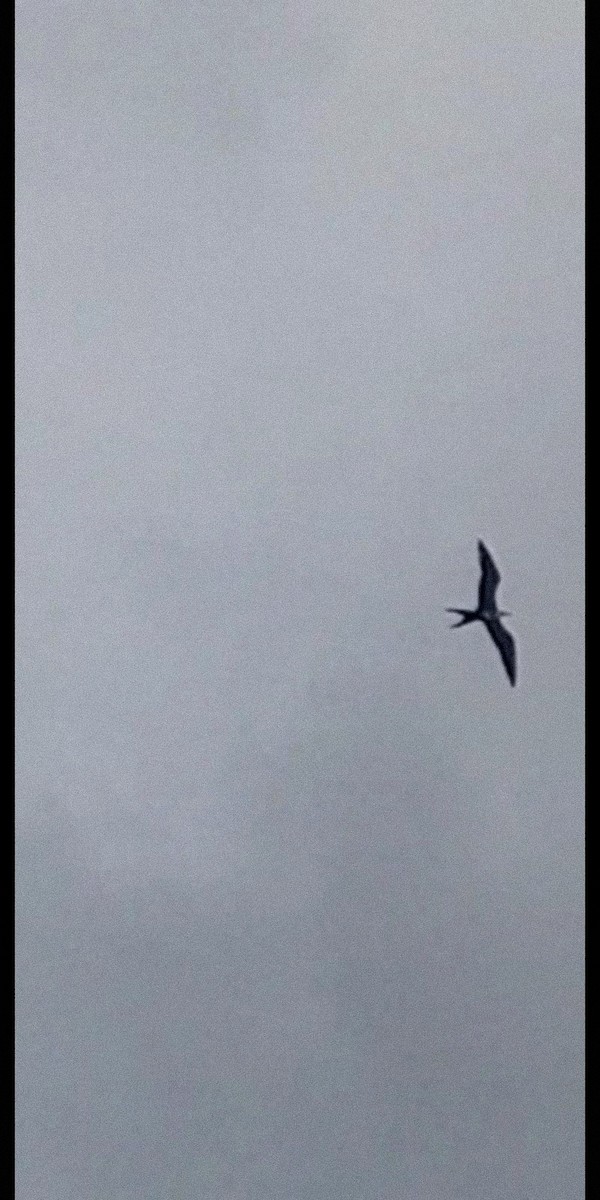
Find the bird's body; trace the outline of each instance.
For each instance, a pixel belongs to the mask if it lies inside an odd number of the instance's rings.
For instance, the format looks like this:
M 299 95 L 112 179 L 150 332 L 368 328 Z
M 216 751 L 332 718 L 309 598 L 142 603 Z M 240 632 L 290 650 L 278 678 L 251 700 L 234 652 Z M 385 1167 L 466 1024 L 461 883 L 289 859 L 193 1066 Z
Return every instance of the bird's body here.
M 461 620 L 455 624 L 454 629 L 475 621 L 481 621 L 486 627 L 500 655 L 512 687 L 516 685 L 516 648 L 513 636 L 503 625 L 500 618 L 511 614 L 498 609 L 496 602 L 496 593 L 501 577 L 494 560 L 482 541 L 478 541 L 478 548 L 481 571 L 478 598 L 478 606 L 476 610 L 448 609 L 447 611 L 460 616 Z

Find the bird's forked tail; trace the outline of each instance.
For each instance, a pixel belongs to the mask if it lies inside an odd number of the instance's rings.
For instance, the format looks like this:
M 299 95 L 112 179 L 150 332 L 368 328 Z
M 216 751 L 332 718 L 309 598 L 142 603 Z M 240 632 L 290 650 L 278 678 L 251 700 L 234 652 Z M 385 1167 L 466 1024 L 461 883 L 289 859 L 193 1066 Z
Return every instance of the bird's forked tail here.
M 445 611 L 461 616 L 461 620 L 453 624 L 450 628 L 457 628 L 474 621 L 477 619 L 477 614 L 467 610 L 449 608 Z

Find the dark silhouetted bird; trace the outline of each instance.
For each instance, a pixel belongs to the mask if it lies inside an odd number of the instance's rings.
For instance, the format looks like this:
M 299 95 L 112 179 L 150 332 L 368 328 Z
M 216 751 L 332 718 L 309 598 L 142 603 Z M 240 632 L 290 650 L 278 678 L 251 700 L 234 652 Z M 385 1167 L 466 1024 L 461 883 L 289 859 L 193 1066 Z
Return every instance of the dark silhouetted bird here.
M 456 628 L 478 620 L 483 622 L 499 652 L 512 687 L 516 685 L 516 648 L 513 636 L 503 625 L 499 618 L 512 615 L 497 608 L 496 593 L 501 577 L 492 557 L 482 541 L 478 541 L 478 548 L 481 571 L 477 609 L 473 611 L 451 608 L 445 611 L 461 616 L 461 620 L 451 627 Z

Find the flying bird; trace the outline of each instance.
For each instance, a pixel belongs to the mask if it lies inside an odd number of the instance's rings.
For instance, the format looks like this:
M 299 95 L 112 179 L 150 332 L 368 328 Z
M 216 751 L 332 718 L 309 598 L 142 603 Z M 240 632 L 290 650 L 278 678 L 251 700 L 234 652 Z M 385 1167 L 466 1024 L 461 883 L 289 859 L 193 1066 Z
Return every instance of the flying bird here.
M 512 614 L 498 609 L 496 601 L 496 593 L 501 577 L 497 567 L 490 553 L 481 539 L 478 543 L 479 560 L 481 568 L 481 577 L 479 585 L 478 606 L 476 610 L 467 610 L 450 608 L 445 611 L 461 616 L 461 620 L 451 627 L 456 628 L 478 620 L 483 622 L 500 654 L 504 666 L 512 687 L 516 685 L 516 646 L 513 636 L 503 625 L 500 618 Z

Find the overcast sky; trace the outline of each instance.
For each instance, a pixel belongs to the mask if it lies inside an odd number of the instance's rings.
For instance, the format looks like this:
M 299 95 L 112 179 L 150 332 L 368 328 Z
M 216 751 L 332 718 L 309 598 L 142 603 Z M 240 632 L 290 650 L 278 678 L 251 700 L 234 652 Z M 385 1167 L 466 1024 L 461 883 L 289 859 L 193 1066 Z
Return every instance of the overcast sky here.
M 18 1200 L 580 1200 L 582 1193 L 582 748 L 583 662 L 582 5 L 571 0 L 345 0 L 21 0 L 17 3 L 18 739 Z M 476 600 L 478 536 L 496 554 L 520 652 L 520 684 L 512 690 L 482 626 L 450 634 L 444 608 Z

